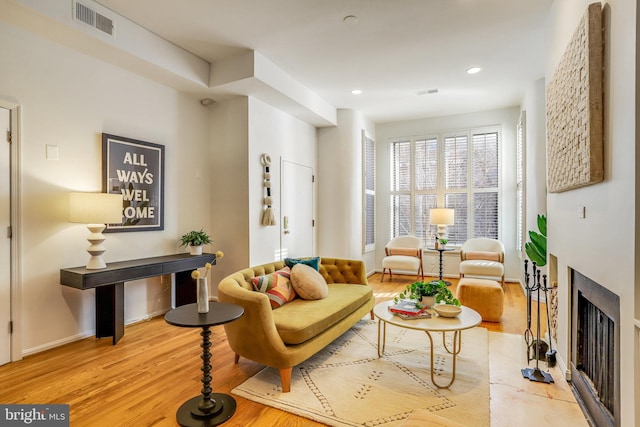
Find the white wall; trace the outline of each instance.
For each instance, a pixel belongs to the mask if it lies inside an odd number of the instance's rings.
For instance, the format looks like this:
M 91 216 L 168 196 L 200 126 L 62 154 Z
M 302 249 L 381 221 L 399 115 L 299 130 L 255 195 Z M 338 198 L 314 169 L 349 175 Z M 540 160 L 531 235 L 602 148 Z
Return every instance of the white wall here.
M 384 247 L 390 238 L 389 222 L 390 218 L 388 202 L 390 193 L 389 178 L 389 156 L 388 143 L 394 138 L 442 133 L 479 127 L 498 125 L 501 130 L 502 142 L 500 154 L 501 182 L 500 207 L 501 211 L 500 236 L 506 251 L 505 261 L 506 271 L 505 275 L 507 280 L 518 280 L 520 258 L 515 248 L 516 243 L 515 226 L 515 187 L 516 127 L 519 115 L 519 107 L 444 117 L 386 123 L 376 125 L 377 165 L 377 204 L 376 217 L 377 231 L 376 268 L 381 271 L 381 263 L 384 256 Z M 459 277 L 459 251 L 445 253 L 443 259 L 444 275 Z M 436 252 L 426 252 L 424 258 L 425 274 L 438 276 L 439 264 Z
M 247 193 L 249 185 L 248 156 L 249 149 L 248 136 L 249 105 L 247 97 L 239 97 L 216 104 L 212 109 L 211 118 L 212 135 L 211 174 L 212 179 L 210 187 L 211 201 L 211 229 L 215 249 L 224 251 L 225 256 L 217 261 L 216 267 L 211 270 L 211 281 L 212 295 L 217 295 L 217 283 L 224 277 L 249 265 L 250 249 L 249 223 L 251 216 L 249 200 Z
M 524 242 L 529 242 L 528 230 L 538 231 L 537 220 L 537 215 L 547 213 L 546 202 L 546 128 L 545 95 L 545 79 L 543 78 L 534 82 L 527 88 L 522 106 L 525 116 L 525 207 L 525 229 Z M 519 276 L 523 281 L 524 268 L 522 262 Z M 547 274 L 548 266 L 540 268 L 542 274 Z M 522 253 L 522 260 L 526 259 L 526 253 Z
M 280 249 L 280 237 L 283 229 L 280 216 L 281 187 L 281 160 L 285 160 L 317 170 L 316 151 L 317 143 L 316 128 L 255 98 L 249 98 L 249 152 L 248 156 L 249 176 L 249 186 L 248 191 L 250 215 L 250 256 L 249 265 L 257 265 L 281 259 L 275 255 Z M 276 226 L 265 226 L 260 223 L 265 193 L 263 182 L 263 167 L 260 160 L 262 153 L 268 153 L 272 158 L 271 177 L 271 193 L 273 201 L 272 207 L 276 220 Z
M 567 192 L 547 195 L 548 223 L 548 253 L 557 257 L 557 269 L 559 289 L 559 311 L 558 350 L 564 364 L 569 362 L 570 322 L 570 292 L 569 269 L 575 269 L 620 296 L 621 392 L 622 426 L 638 425 L 639 420 L 635 410 L 640 404 L 640 400 L 636 389 L 639 375 L 638 364 L 634 362 L 638 354 L 637 332 L 634 328 L 634 315 L 638 268 L 637 200 L 636 99 L 636 65 L 637 3 L 633 0 L 611 0 L 604 3 L 605 76 L 604 93 L 604 182 Z M 578 23 L 591 1 L 583 0 L 556 0 L 552 6 L 548 27 L 546 77 L 548 82 Z M 586 219 L 578 218 L 577 209 L 586 206 Z
M 21 264 L 23 303 L 21 325 L 23 350 L 28 353 L 78 337 L 94 334 L 94 293 L 59 285 L 60 268 L 84 265 L 88 259 L 86 238 L 89 233 L 83 225 L 67 223 L 67 192 L 72 191 L 101 191 L 102 174 L 101 133 L 105 132 L 164 145 L 166 152 L 165 177 L 165 231 L 113 233 L 107 234 L 105 258 L 107 262 L 174 253 L 178 250 L 178 236 L 192 228 L 210 228 L 210 196 L 206 190 L 210 181 L 208 164 L 210 131 L 208 111 L 195 99 L 169 88 L 6 24 L 0 22 L 0 96 L 17 100 L 22 108 L 20 148 L 22 159 L 20 166 L 22 213 L 17 237 L 21 243 L 22 252 L 17 256 Z M 155 278 L 126 284 L 125 289 L 125 321 L 129 322 L 169 309 L 169 291 Z M 60 160 L 45 160 L 45 144 L 58 145 Z
M 362 129 L 375 139 L 374 125 L 356 110 L 338 110 L 338 126 L 329 128 L 320 128 L 318 144 L 319 162 L 318 184 L 319 190 L 319 205 L 318 254 L 322 256 L 355 259 L 364 259 L 367 271 L 373 271 L 372 253 L 363 254 L 362 225 L 363 204 L 362 169 Z
M 212 200 L 212 226 L 216 249 L 222 250 L 226 254 L 212 271 L 212 294 L 217 295 L 217 283 L 227 275 L 246 267 L 271 262 L 280 248 L 281 225 L 279 208 L 280 198 L 280 160 L 284 159 L 317 169 L 317 139 L 316 128 L 253 97 L 241 97 L 215 104 L 212 115 L 213 179 L 211 188 Z M 276 220 L 276 226 L 265 226 L 260 223 L 265 193 L 263 183 L 263 167 L 260 160 L 262 153 L 268 153 L 272 159 L 271 174 L 273 209 Z

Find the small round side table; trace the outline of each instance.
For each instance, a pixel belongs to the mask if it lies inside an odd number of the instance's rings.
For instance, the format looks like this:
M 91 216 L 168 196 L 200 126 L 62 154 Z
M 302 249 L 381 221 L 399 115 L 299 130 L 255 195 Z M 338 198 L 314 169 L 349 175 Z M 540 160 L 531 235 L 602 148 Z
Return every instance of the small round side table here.
M 455 249 L 451 248 L 444 248 L 440 247 L 436 248 L 434 247 L 430 247 L 429 250 L 437 250 L 439 253 L 439 280 L 435 280 L 430 283 L 434 283 L 433 282 L 437 283 L 440 281 L 444 281 L 444 282 L 447 286 L 448 286 L 452 285 L 450 281 L 445 281 L 443 279 L 443 252 L 452 251 Z
M 189 304 L 178 307 L 166 313 L 165 320 L 169 324 L 180 327 L 201 327 L 202 345 L 202 385 L 201 396 L 197 396 L 188 400 L 181 405 L 176 414 L 177 420 L 180 426 L 191 427 L 202 427 L 219 425 L 230 419 L 235 412 L 236 406 L 235 399 L 230 395 L 219 393 L 212 393 L 211 384 L 211 354 L 210 327 L 227 323 L 236 320 L 244 314 L 244 309 L 238 305 L 226 303 L 209 302 L 209 313 L 198 313 L 196 304 Z

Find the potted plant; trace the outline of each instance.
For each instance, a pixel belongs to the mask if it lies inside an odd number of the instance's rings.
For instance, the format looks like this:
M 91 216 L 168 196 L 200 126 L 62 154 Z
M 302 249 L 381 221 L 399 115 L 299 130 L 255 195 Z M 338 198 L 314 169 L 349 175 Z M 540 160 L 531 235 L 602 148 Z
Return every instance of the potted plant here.
M 191 231 L 181 236 L 180 241 L 180 246 L 190 247 L 189 248 L 191 255 L 202 255 L 202 246 L 213 242 L 210 237 L 205 231 L 201 229 L 200 231 Z
M 458 300 L 453 295 L 446 285 L 445 281 L 439 280 L 440 281 L 420 282 L 415 282 L 407 286 L 407 288 L 394 298 L 394 302 L 397 302 L 402 299 L 408 299 L 415 300 L 417 306 L 421 307 L 434 305 L 434 303 L 441 303 L 455 305 L 459 306 L 460 304 Z
M 448 243 L 448 239 L 444 238 L 441 238 L 437 241 L 439 241 L 440 248 L 444 249 L 445 248 L 447 243 Z
M 531 230 L 529 232 L 530 241 L 525 243 L 525 250 L 527 255 L 532 262 L 535 262 L 538 267 L 545 266 L 547 261 L 547 220 L 546 215 L 537 215 L 537 224 L 539 232 Z

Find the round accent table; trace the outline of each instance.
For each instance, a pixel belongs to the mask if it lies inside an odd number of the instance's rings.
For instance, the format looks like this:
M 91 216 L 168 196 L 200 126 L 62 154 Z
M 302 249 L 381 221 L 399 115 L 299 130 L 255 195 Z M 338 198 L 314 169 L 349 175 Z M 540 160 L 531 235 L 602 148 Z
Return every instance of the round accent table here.
M 456 374 L 456 359 L 461 350 L 462 343 L 461 338 L 463 330 L 474 328 L 482 322 L 481 316 L 474 310 L 466 306 L 462 306 L 462 311 L 456 318 L 447 318 L 439 316 L 431 309 L 427 310 L 433 315 L 429 318 L 414 319 L 404 320 L 390 312 L 388 308 L 394 301 L 385 301 L 377 304 L 374 308 L 374 315 L 379 319 L 378 326 L 378 356 L 380 357 L 384 354 L 386 338 L 386 328 L 388 324 L 403 328 L 418 330 L 424 331 L 428 337 L 431 349 L 430 356 L 430 370 L 432 383 L 439 388 L 447 388 L 451 386 L 455 380 Z M 436 382 L 435 378 L 433 345 L 432 332 L 441 332 L 445 350 L 452 355 L 452 376 L 450 382 L 443 385 Z M 453 348 L 449 349 L 445 340 L 445 333 L 453 331 Z
M 169 324 L 180 327 L 201 327 L 202 345 L 202 382 L 203 386 L 201 395 L 190 399 L 181 405 L 176 414 L 177 420 L 180 426 L 195 427 L 215 426 L 223 423 L 232 417 L 236 408 L 235 399 L 230 395 L 218 393 L 212 393 L 211 384 L 211 354 L 210 327 L 231 322 L 241 317 L 244 313 L 244 309 L 238 305 L 226 303 L 209 302 L 209 313 L 198 313 L 196 304 L 189 304 L 178 307 L 166 313 L 165 320 Z
M 450 281 L 444 281 L 443 278 L 443 252 L 453 251 L 455 249 L 451 248 L 444 248 L 440 247 L 436 248 L 435 247 L 431 247 L 427 249 L 430 250 L 434 250 L 439 252 L 439 280 L 434 280 L 429 283 L 439 283 L 437 282 L 442 281 L 448 286 L 452 285 Z

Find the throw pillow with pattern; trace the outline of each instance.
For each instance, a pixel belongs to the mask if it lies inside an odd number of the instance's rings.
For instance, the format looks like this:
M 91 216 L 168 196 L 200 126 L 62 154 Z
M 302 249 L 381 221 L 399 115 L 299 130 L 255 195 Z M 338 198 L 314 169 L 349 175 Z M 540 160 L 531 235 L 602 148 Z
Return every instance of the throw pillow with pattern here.
M 255 290 L 262 293 L 265 293 L 269 298 L 272 309 L 278 308 L 295 298 L 296 294 L 291 282 L 291 269 L 287 267 L 282 268 L 282 269 L 266 275 L 259 276 L 252 278 L 252 284 Z

